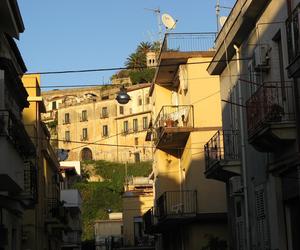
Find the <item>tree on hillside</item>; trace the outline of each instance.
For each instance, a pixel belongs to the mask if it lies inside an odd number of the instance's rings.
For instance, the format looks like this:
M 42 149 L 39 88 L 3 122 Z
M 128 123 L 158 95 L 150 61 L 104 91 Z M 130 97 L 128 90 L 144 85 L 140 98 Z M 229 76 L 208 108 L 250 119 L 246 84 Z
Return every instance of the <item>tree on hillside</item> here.
M 130 77 L 132 83 L 135 84 L 143 83 L 147 82 L 151 82 L 153 78 L 155 73 L 155 69 L 153 68 L 147 68 L 147 65 L 146 56 L 148 52 L 153 51 L 158 52 L 160 48 L 160 44 L 161 43 L 157 42 L 152 43 L 142 41 L 137 47 L 135 51 L 128 56 L 125 62 L 126 70 L 122 70 L 118 72 L 111 77 L 111 79 L 113 79 L 126 75 Z

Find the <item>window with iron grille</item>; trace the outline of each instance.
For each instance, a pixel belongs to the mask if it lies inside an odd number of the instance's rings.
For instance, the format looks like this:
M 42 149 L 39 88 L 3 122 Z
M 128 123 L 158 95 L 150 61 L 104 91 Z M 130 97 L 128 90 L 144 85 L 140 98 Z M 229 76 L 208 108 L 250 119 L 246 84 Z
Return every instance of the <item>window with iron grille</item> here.
M 133 130 L 134 132 L 138 132 L 138 119 L 133 119 Z
M 102 135 L 103 137 L 107 137 L 108 135 L 108 126 L 107 125 L 103 125 L 102 130 Z

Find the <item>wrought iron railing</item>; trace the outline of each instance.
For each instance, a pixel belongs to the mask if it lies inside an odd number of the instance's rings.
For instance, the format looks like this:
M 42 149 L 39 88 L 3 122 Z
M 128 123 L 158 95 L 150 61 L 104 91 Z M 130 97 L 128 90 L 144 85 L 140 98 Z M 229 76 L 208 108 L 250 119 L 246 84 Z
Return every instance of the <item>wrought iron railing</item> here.
M 290 63 L 296 59 L 300 54 L 300 37 L 299 22 L 300 4 L 299 4 L 288 18 L 286 21 L 287 42 L 288 44 L 287 48 L 288 48 L 289 61 Z
M 156 215 L 159 219 L 163 219 L 167 217 L 183 217 L 188 216 L 195 215 L 197 211 L 197 192 L 195 191 L 185 190 L 183 191 L 169 191 L 165 192 L 157 199 L 156 204 Z
M 239 131 L 235 130 L 219 130 L 214 135 L 205 145 L 204 147 L 205 153 L 206 171 L 209 169 L 218 162 L 223 161 L 229 162 L 230 161 L 236 161 L 240 160 L 240 136 Z
M 194 126 L 194 110 L 192 105 L 166 105 L 168 106 L 163 106 L 158 114 L 154 124 L 155 132 L 155 139 L 159 139 L 162 133 L 163 133 L 163 129 L 164 127 L 171 128 L 181 128 L 179 127 L 193 128 Z
M 268 82 L 270 83 L 265 83 L 257 89 L 257 91 L 247 100 L 246 105 L 247 116 L 248 134 L 250 135 L 258 128 L 268 123 L 275 123 L 291 121 L 295 121 L 295 109 L 293 101 L 294 100 L 293 95 L 294 95 L 293 91 L 292 82 Z
M 143 215 L 144 229 L 146 233 L 150 233 L 152 229 L 152 228 L 154 225 L 154 209 L 153 207 L 151 208 Z
M 67 219 L 66 208 L 64 208 L 62 202 L 60 201 L 56 198 L 48 198 L 47 201 L 47 205 L 46 209 L 47 214 L 46 214 L 48 218 L 55 218 L 59 220 L 64 223 L 68 222 L 67 221 Z
M 38 186 L 37 188 L 38 182 L 38 175 L 37 168 L 32 162 L 28 161 L 24 162 L 24 187 L 23 194 L 24 198 L 28 198 L 29 199 L 33 202 L 36 202 L 37 200 L 37 196 Z
M 25 129 L 24 125 L 20 119 L 17 119 L 15 115 L 9 110 L 0 110 L 0 136 L 6 136 L 12 142 L 16 149 L 16 150 L 22 154 L 27 157 L 32 156 L 35 154 L 35 147 L 31 139 L 28 135 Z
M 209 51 L 213 49 L 214 47 L 214 42 L 216 37 L 216 33 L 214 32 L 208 32 L 206 33 L 170 33 L 166 34 L 162 45 L 161 52 L 170 52 L 174 51 L 179 52 L 188 52 L 205 51 Z

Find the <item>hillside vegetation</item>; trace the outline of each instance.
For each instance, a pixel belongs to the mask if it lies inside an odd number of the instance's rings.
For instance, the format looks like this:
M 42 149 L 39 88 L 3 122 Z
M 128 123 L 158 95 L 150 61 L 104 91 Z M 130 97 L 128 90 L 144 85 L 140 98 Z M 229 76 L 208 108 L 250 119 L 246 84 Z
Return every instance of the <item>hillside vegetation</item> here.
M 94 171 L 93 172 L 102 177 L 103 181 L 99 182 L 88 182 L 84 180 L 75 184 L 74 187 L 80 190 L 82 196 L 83 202 L 82 206 L 83 240 L 90 240 L 94 238 L 93 224 L 95 220 L 104 219 L 108 219 L 108 212 L 122 212 L 122 195 L 125 178 L 125 164 L 104 161 L 86 161 L 82 163 L 83 172 L 86 172 L 86 166 L 92 166 Z M 148 176 L 151 172 L 152 166 L 152 162 L 144 162 L 140 163 L 131 163 L 127 164 L 127 176 Z

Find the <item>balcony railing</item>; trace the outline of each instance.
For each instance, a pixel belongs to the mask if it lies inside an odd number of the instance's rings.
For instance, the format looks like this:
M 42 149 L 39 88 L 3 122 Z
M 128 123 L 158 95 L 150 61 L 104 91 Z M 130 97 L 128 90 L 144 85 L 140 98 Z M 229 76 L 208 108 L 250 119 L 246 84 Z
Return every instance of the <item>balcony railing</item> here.
M 266 83 L 259 87 L 255 93 L 250 97 L 246 103 L 247 117 L 248 132 L 249 136 L 253 135 L 257 129 L 264 125 L 283 122 L 289 122 L 295 120 L 295 111 L 293 101 L 293 90 L 291 82 L 273 82 L 271 83 Z
M 23 199 L 27 199 L 31 201 L 31 203 L 35 203 L 37 200 L 37 193 L 38 189 L 37 185 L 38 185 L 37 179 L 38 175 L 36 166 L 32 163 L 32 162 L 28 161 L 24 163 L 24 189 L 22 195 L 25 198 Z
M 56 219 L 63 223 L 67 223 L 67 217 L 66 210 L 63 206 L 63 203 L 61 202 L 56 198 L 48 198 L 47 201 L 47 218 L 51 220 L 52 219 Z
M 186 52 L 205 51 L 209 51 L 213 49 L 214 47 L 214 42 L 216 37 L 216 33 L 212 32 L 207 32 L 209 33 L 172 33 L 166 34 L 162 45 L 161 52 Z
M 287 20 L 286 25 L 288 48 L 289 62 L 292 63 L 300 54 L 300 38 L 299 21 L 300 5 L 298 5 L 294 10 Z
M 194 127 L 194 113 L 193 106 L 191 105 L 168 105 L 162 107 L 158 115 L 154 124 L 155 129 L 156 128 L 165 127 Z
M 235 130 L 219 130 L 204 146 L 205 153 L 206 171 L 208 170 L 217 163 L 223 161 L 221 162 L 240 161 L 240 138 L 239 131 Z
M 149 209 L 143 216 L 144 227 L 144 231 L 148 234 L 152 232 L 154 224 L 154 209 L 153 207 Z
M 179 218 L 188 217 L 196 215 L 197 209 L 197 192 L 195 191 L 169 191 L 165 192 L 157 199 L 156 204 L 156 216 L 157 216 L 159 220 L 167 218 Z
M 11 111 L 7 110 L 0 110 L 0 136 L 6 136 L 13 144 L 18 152 L 22 154 L 27 157 L 32 156 L 35 154 L 35 147 L 32 141 L 28 135 L 23 124 L 20 119 L 17 119 L 16 117 Z

